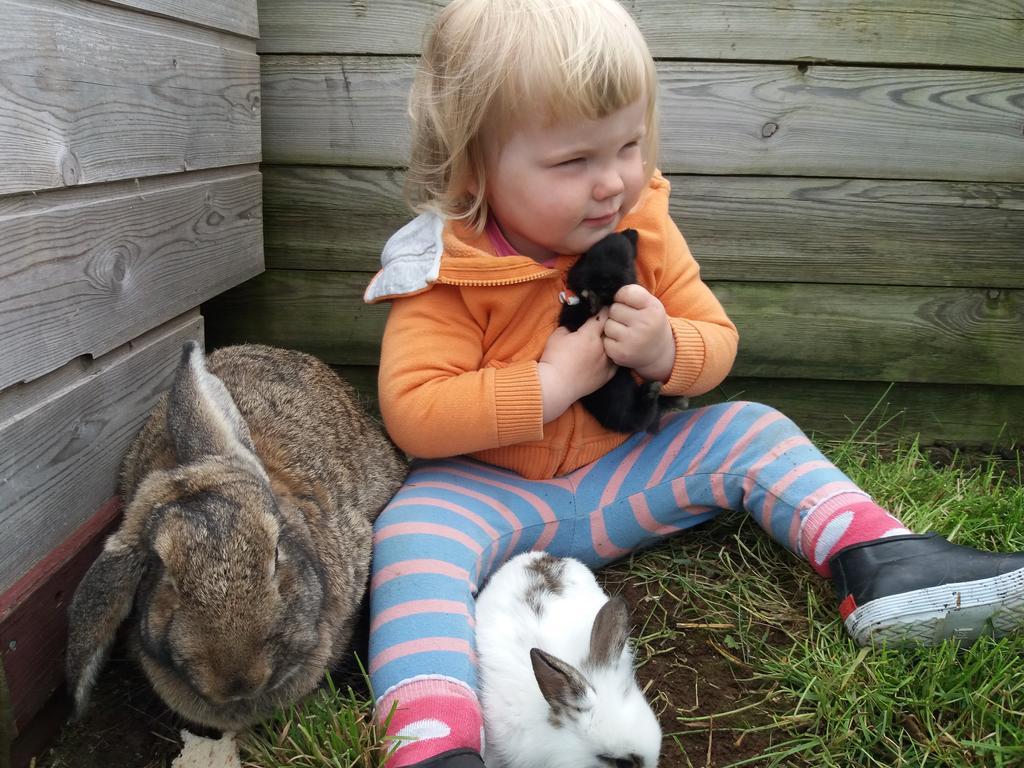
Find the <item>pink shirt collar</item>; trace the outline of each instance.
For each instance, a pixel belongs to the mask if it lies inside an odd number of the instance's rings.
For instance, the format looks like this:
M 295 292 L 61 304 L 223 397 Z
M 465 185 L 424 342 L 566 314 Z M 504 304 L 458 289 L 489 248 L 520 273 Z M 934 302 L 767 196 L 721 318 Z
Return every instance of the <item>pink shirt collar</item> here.
M 495 256 L 502 257 L 520 255 L 517 249 L 508 242 L 501 230 L 497 222 L 495 216 L 489 216 L 485 225 L 485 231 L 495 251 Z M 540 262 L 543 266 L 552 267 L 555 262 L 554 257 Z
M 485 231 L 488 236 L 497 256 L 502 257 L 514 255 L 518 255 L 517 251 L 507 240 L 501 231 L 494 216 L 489 216 L 485 225 Z

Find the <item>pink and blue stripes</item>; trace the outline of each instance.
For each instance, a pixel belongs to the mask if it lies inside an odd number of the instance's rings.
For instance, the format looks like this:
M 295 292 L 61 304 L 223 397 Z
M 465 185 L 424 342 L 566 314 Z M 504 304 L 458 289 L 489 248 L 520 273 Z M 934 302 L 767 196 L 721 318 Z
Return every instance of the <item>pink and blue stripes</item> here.
M 557 555 L 575 557 L 595 568 L 709 519 L 726 509 L 747 510 L 776 541 L 800 553 L 800 521 L 819 503 L 840 494 L 864 494 L 849 479 L 829 463 L 789 419 L 767 406 L 737 401 L 668 415 L 658 435 L 639 434 L 595 463 L 560 478 L 530 482 L 513 473 L 464 458 L 418 462 L 407 481 L 376 522 L 371 600 L 370 676 L 378 697 L 409 680 L 427 678 L 454 680 L 476 688 L 473 636 L 474 597 L 486 578 L 512 555 L 531 549 L 544 549 Z

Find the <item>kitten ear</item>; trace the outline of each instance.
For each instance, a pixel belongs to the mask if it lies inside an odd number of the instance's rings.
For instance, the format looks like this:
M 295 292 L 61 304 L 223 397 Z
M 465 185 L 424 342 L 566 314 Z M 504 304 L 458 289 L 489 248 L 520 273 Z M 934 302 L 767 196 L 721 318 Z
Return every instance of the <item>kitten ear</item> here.
M 638 234 L 637 230 L 633 229 L 625 229 L 620 233 L 630 242 L 634 249 L 637 247 L 638 238 Z

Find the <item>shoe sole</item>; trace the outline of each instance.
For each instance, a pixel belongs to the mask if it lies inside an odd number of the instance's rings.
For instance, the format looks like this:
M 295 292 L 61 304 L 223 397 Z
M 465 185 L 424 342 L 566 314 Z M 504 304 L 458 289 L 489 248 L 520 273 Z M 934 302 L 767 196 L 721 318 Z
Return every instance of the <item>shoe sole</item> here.
M 984 634 L 1000 637 L 1024 629 L 1024 568 L 1001 575 L 974 581 L 941 585 L 876 599 L 858 607 L 846 617 L 844 624 L 848 632 L 859 645 L 865 646 L 885 643 L 889 645 L 936 645 L 949 638 L 969 643 Z

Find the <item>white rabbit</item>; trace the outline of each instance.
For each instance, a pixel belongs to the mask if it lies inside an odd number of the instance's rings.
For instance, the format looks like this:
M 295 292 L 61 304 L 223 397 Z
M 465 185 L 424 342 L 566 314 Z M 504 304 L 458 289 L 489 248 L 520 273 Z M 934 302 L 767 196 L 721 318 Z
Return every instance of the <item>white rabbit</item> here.
M 485 730 L 484 763 L 493 768 L 656 768 L 662 733 L 659 723 L 639 688 L 634 675 L 632 651 L 628 643 L 629 615 L 624 600 L 606 596 L 591 572 L 581 561 L 530 551 L 513 558 L 494 574 L 478 597 L 476 612 L 476 635 Z

